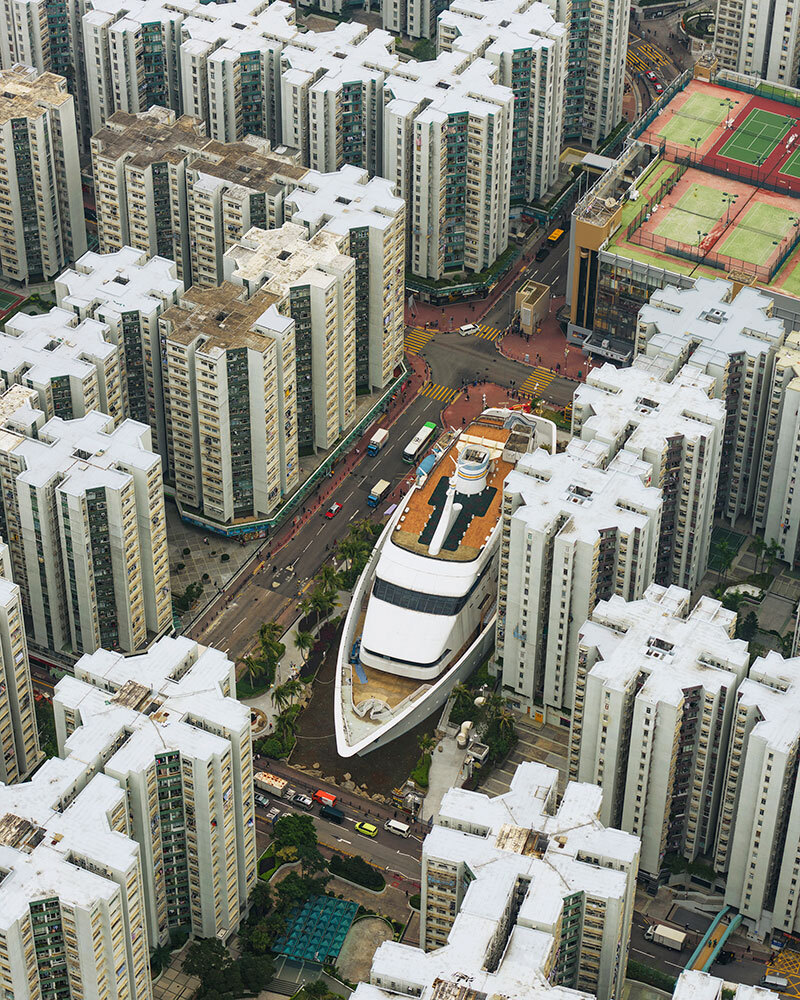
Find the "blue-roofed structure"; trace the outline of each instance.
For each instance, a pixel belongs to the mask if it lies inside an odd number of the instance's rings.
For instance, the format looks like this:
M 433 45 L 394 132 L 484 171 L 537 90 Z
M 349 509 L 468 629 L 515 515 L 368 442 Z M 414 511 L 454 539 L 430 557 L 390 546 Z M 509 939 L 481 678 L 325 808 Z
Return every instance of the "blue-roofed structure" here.
M 334 962 L 338 956 L 348 931 L 358 909 L 358 903 L 326 896 L 315 896 L 304 902 L 288 919 L 286 931 L 278 938 L 273 947 L 276 953 L 284 955 L 290 960 L 323 963 Z

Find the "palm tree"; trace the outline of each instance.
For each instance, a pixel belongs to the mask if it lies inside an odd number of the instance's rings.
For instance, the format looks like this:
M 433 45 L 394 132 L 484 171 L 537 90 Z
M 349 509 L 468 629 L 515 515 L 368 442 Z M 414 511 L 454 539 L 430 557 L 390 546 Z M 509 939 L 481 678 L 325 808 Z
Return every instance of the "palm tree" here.
M 718 581 L 721 585 L 723 576 L 729 570 L 736 552 L 726 538 L 714 545 L 714 553 L 718 567 Z
M 321 587 L 317 587 L 311 594 L 311 598 L 312 606 L 317 616 L 317 627 L 321 624 L 322 620 L 328 616 L 333 609 L 335 603 L 333 596 L 326 592 Z
M 282 684 L 274 687 L 271 693 L 271 699 L 278 710 L 280 716 L 284 711 L 303 690 L 303 685 L 298 679 L 289 679 Z
M 312 633 L 307 631 L 298 631 L 295 636 L 294 646 L 301 652 L 304 662 L 308 661 L 308 656 L 316 641 Z
M 418 737 L 418 746 L 422 755 L 432 755 L 436 745 L 436 741 L 429 733 L 424 733 Z
M 505 704 L 504 704 L 494 717 L 499 732 L 509 735 L 515 732 L 515 727 L 513 714 Z
M 299 600 L 297 606 L 302 620 L 308 617 L 313 609 L 310 598 L 306 595 Z
M 263 660 L 257 657 L 247 656 L 242 659 L 245 670 L 245 674 L 251 687 L 255 687 L 258 680 L 262 678 L 266 672 L 267 667 Z
M 317 575 L 317 579 L 321 587 L 328 592 L 334 593 L 338 592 L 338 574 L 334 568 L 330 563 L 326 563 L 320 569 Z
M 368 554 L 367 546 L 361 539 L 348 537 L 342 540 L 338 548 L 338 552 L 345 560 L 348 570 L 352 568 L 356 561 Z
M 775 565 L 781 554 L 781 547 L 777 540 L 771 539 L 766 548 L 765 553 L 765 557 L 767 565 L 767 572 L 771 573 Z

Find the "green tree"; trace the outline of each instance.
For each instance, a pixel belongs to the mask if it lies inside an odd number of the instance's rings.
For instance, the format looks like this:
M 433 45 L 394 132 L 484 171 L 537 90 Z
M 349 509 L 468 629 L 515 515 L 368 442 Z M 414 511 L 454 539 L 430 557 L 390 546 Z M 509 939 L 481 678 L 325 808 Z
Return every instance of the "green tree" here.
M 767 567 L 767 572 L 771 573 L 774 568 L 775 564 L 781 556 L 781 546 L 775 539 L 771 539 L 767 546 L 764 554 Z
M 273 838 L 276 845 L 276 851 L 286 847 L 292 847 L 296 849 L 298 858 L 304 871 L 321 870 L 324 865 L 324 860 L 319 850 L 316 830 L 311 816 L 287 813 L 276 822 L 273 833 Z M 280 896 L 281 889 L 294 873 L 290 873 L 287 877 L 280 882 L 277 890 Z
M 432 755 L 436 745 L 436 740 L 429 733 L 424 733 L 419 736 L 417 741 L 420 752 L 424 755 Z
M 344 560 L 348 570 L 353 569 L 357 563 L 368 554 L 367 546 L 362 539 L 351 537 L 347 537 L 339 543 L 337 551 L 340 556 Z
M 251 687 L 255 688 L 268 672 L 267 664 L 260 657 L 246 656 L 242 661 L 244 668 L 244 673 Z
M 246 990 L 252 993 L 258 993 L 267 988 L 274 975 L 275 968 L 273 960 L 267 955 L 242 954 L 238 963 L 242 986 Z
M 318 626 L 333 610 L 335 604 L 334 597 L 321 587 L 316 587 L 311 595 L 312 606 L 316 614 Z
M 304 686 L 298 679 L 289 679 L 282 684 L 275 687 L 271 693 L 271 699 L 273 703 L 278 709 L 279 713 L 283 714 L 284 710 L 292 703 L 293 699 L 301 694 Z
M 762 561 L 766 547 L 766 543 L 763 537 L 759 536 L 754 536 L 751 541 L 750 546 L 756 557 L 756 573 L 760 572 Z
M 743 621 L 737 622 L 737 631 L 738 637 L 748 641 L 752 640 L 755 636 L 759 627 L 759 622 L 755 612 L 751 611 L 744 619 Z
M 320 585 L 329 593 L 335 596 L 338 591 L 339 585 L 338 573 L 330 563 L 325 563 L 320 569 L 317 575 L 317 579 Z
M 183 963 L 183 970 L 190 975 L 195 975 L 204 981 L 211 971 L 227 969 L 231 961 L 229 953 L 222 942 L 216 938 L 201 938 L 194 941 L 190 946 Z
M 718 580 L 721 585 L 723 578 L 731 567 L 736 551 L 726 538 L 714 544 L 714 557 L 717 563 Z
M 295 646 L 300 652 L 304 662 L 307 662 L 308 657 L 316 642 L 314 635 L 310 632 L 306 631 L 298 631 L 295 636 Z

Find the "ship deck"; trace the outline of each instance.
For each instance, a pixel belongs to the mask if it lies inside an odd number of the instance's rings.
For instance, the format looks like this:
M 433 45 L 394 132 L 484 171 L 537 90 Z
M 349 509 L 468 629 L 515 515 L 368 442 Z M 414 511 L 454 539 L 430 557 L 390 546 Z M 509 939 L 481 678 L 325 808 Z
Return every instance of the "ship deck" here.
M 427 556 L 434 531 L 446 499 L 450 478 L 455 471 L 458 451 L 469 444 L 478 444 L 488 447 L 494 454 L 485 488 L 478 494 L 468 496 L 458 493 L 456 499 L 463 507 L 436 559 L 470 561 L 476 559 L 500 517 L 503 481 L 514 466 L 502 458 L 502 452 L 510 434 L 509 430 L 493 423 L 476 421 L 460 436 L 433 470 L 423 485 L 412 494 L 392 534 L 392 542 L 399 547 L 414 553 Z

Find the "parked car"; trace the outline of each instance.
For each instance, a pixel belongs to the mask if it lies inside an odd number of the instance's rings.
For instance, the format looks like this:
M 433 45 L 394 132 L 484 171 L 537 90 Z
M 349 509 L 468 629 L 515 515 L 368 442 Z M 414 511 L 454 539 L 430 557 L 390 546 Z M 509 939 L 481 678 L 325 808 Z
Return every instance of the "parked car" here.
M 664 88 L 661 83 L 657 82 L 655 83 L 654 84 L 654 89 L 657 94 L 659 94 L 663 93 L 664 89 Z

